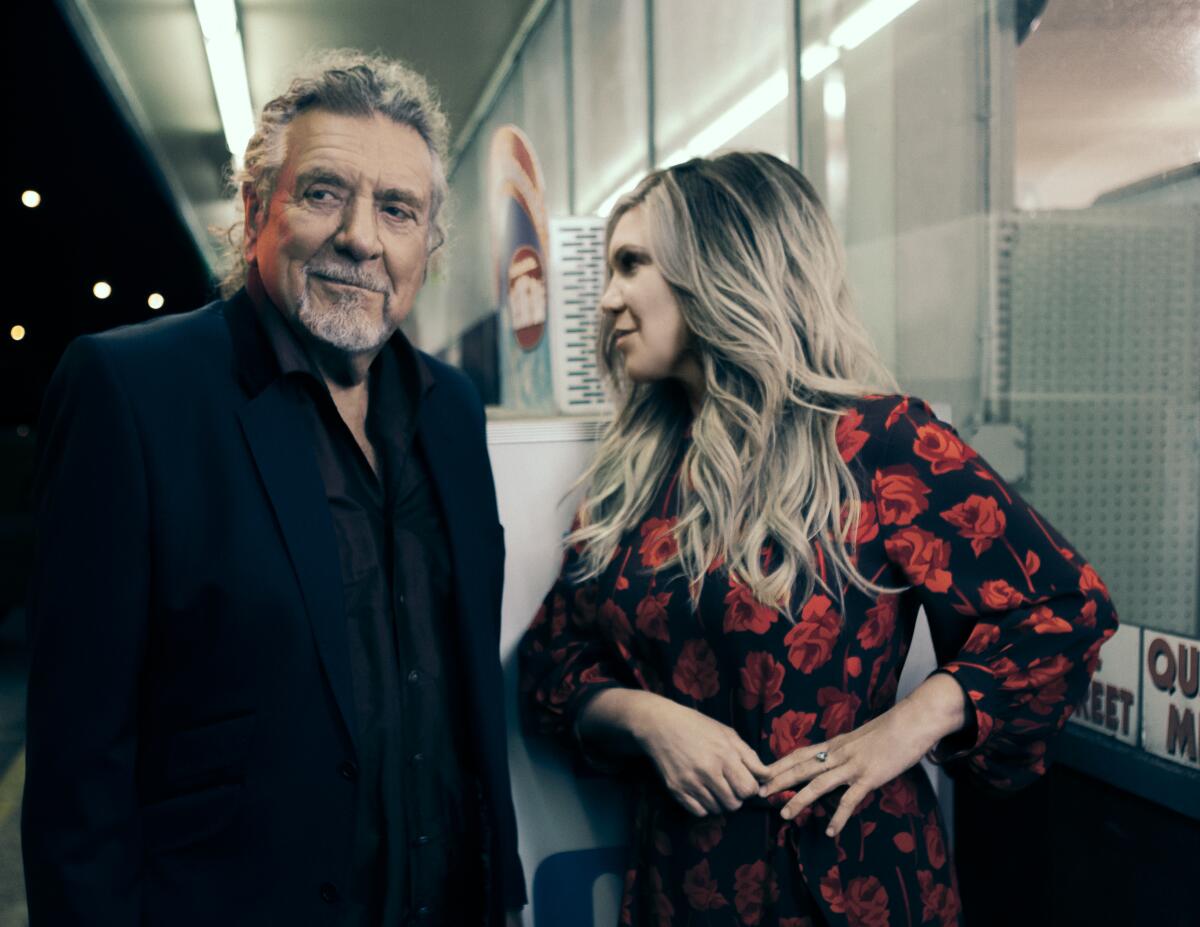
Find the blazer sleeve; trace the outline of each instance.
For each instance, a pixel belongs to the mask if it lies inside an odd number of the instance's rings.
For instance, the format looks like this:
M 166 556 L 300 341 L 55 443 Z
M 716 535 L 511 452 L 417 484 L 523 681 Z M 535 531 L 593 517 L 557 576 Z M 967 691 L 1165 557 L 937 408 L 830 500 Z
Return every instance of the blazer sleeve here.
M 27 711 L 27 764 L 22 823 L 23 851 L 31 927 L 62 923 L 140 924 L 139 872 L 142 854 L 135 776 L 138 688 L 146 645 L 150 560 L 146 482 L 142 444 L 130 402 L 98 340 L 84 337 L 70 345 L 45 395 L 39 431 L 35 485 L 36 541 L 29 605 L 31 656 Z
M 887 445 L 882 464 L 873 473 L 872 484 L 887 557 L 899 567 L 927 614 L 940 668 L 959 682 L 975 715 L 967 727 L 938 746 L 932 756 L 998 789 L 1016 789 L 1043 774 L 1047 739 L 1064 725 L 1095 669 L 1101 644 L 1116 631 L 1117 618 L 1105 587 L 1093 568 L 1045 519 L 1015 493 L 950 426 L 937 420 L 925 402 L 904 398 L 887 416 Z
M 576 731 L 576 721 L 588 702 L 605 689 L 618 687 L 649 688 L 624 647 L 599 633 L 596 620 L 598 582 L 594 579 L 580 582 L 575 578 L 580 565 L 580 550 L 569 545 L 564 552 L 560 572 L 534 617 L 519 646 L 522 723 L 526 731 L 572 740 L 592 764 L 609 772 L 616 768 L 585 752 Z

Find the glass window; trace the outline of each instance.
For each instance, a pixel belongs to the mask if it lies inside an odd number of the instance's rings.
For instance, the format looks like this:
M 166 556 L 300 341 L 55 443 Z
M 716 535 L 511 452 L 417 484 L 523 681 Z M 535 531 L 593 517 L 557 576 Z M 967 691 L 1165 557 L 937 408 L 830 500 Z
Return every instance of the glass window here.
M 823 195 L 847 243 L 851 279 L 864 316 L 906 391 L 949 405 L 957 425 L 1089 558 L 1109 584 L 1125 624 L 1194 636 L 1199 632 L 1196 570 L 1200 554 L 1200 97 L 1200 8 L 1173 0 L 1108 5 L 1079 0 L 1008 4 L 938 0 L 810 0 L 802 4 L 802 165 Z
M 644 0 L 571 0 L 571 45 L 574 97 L 576 212 L 582 214 L 593 212 L 615 192 L 648 166 L 646 25 Z
M 783 0 L 756 0 L 735 4 L 713 0 L 655 0 L 654 7 L 654 94 L 655 152 L 658 163 L 667 164 L 729 148 L 763 149 L 786 159 L 788 153 L 788 112 L 789 80 L 787 54 L 791 4 Z

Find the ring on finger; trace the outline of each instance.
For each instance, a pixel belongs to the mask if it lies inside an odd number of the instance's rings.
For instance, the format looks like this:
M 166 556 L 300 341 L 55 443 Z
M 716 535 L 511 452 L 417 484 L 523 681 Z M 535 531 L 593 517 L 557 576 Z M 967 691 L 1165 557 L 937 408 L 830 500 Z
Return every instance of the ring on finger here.
M 817 752 L 814 757 L 818 762 L 823 764 L 827 762 L 829 756 L 828 751 L 822 750 Z

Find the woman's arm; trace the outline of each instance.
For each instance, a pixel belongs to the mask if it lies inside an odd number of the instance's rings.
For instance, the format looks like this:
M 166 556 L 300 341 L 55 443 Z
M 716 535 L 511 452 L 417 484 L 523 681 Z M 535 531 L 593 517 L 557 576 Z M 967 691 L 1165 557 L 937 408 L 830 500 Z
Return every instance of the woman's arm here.
M 652 761 L 672 796 L 684 807 L 697 816 L 737 810 L 745 799 L 757 794 L 760 781 L 767 779 L 767 768 L 749 746 L 731 728 L 695 710 L 651 692 L 611 687 L 592 697 L 578 716 L 577 733 L 586 750 L 594 748 L 611 755 L 645 755 Z
M 784 818 L 791 819 L 818 798 L 839 787 L 849 786 L 825 832 L 832 837 L 838 834 L 859 804 L 873 790 L 885 784 L 913 766 L 943 739 L 961 730 L 969 718 L 962 687 L 947 674 L 935 673 L 892 708 L 860 727 L 826 742 L 797 750 L 769 766 L 769 779 L 758 791 L 764 797 L 805 782 L 809 783 L 787 802 L 781 813 Z

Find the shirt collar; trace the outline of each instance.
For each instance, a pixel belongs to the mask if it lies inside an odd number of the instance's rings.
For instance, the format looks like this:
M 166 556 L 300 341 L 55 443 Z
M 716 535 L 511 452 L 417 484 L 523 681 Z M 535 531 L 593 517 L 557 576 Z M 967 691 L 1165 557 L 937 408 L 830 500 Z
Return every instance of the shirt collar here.
M 267 293 L 256 265 L 250 264 L 247 275 L 246 290 L 278 367 L 278 375 L 300 374 L 311 376 L 324 386 L 323 377 L 291 326 Z M 434 385 L 433 375 L 424 359 L 401 331 L 397 330 L 385 349 L 393 352 L 398 365 L 402 383 L 415 408 Z

